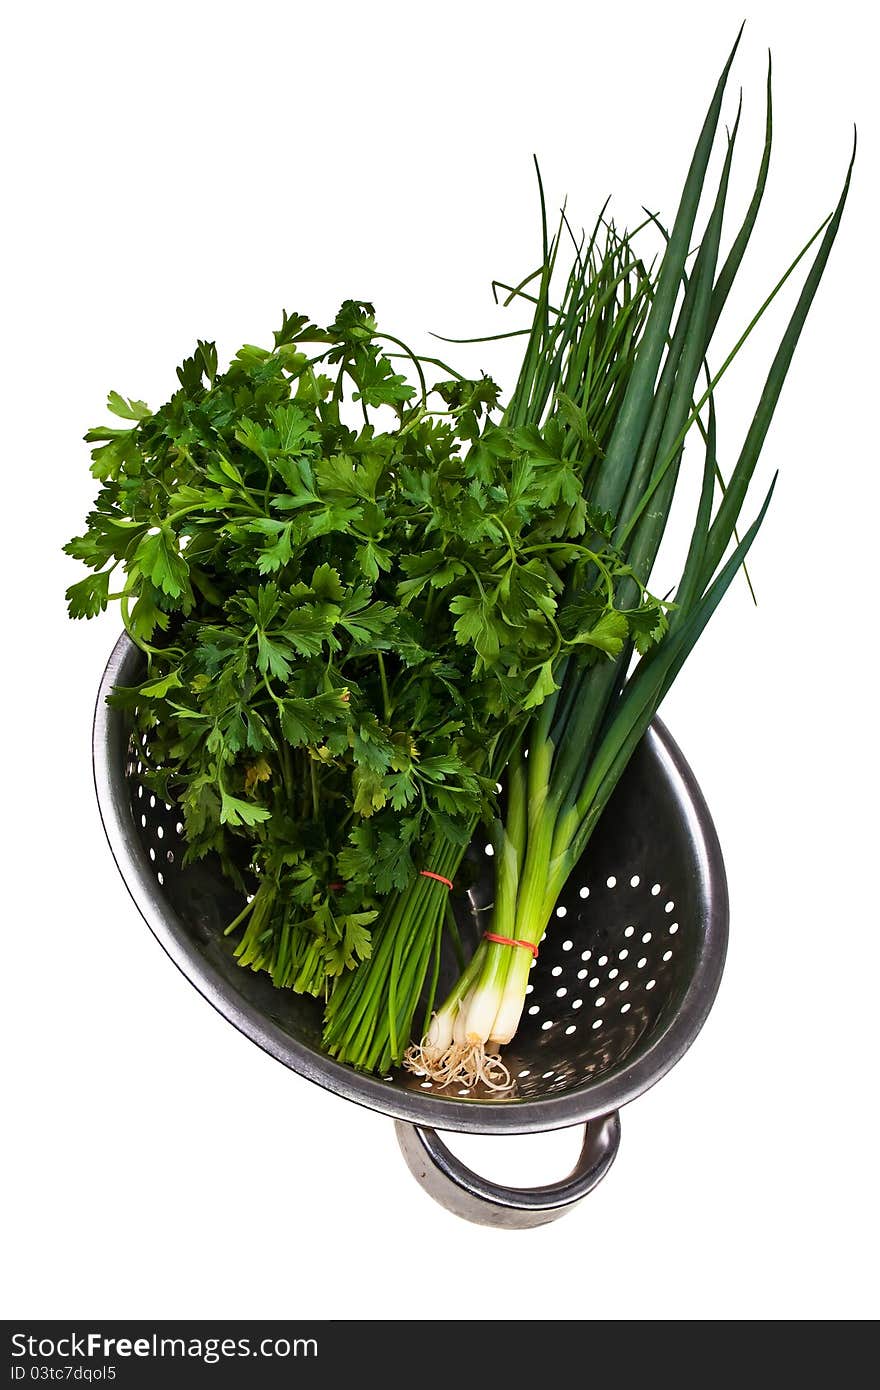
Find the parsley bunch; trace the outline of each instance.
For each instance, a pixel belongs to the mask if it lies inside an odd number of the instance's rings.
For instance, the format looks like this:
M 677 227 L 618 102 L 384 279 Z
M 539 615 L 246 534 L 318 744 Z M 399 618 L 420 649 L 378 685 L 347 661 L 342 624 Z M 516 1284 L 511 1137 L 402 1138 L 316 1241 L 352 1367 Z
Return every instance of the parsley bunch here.
M 563 400 L 540 429 L 498 420 L 498 389 L 490 379 L 470 380 L 454 372 L 428 385 L 430 366 L 378 330 L 371 305 L 348 300 L 326 330 L 286 313 L 271 350 L 245 345 L 221 374 L 215 345 L 202 341 L 178 370 L 179 390 L 159 411 L 111 392 L 107 406 L 123 425 L 89 431 L 94 474 L 102 486 L 85 531 L 65 548 L 94 571 L 67 591 L 71 616 L 92 616 L 118 597 L 127 633 L 146 655 L 144 682 L 113 694 L 148 737 L 151 762 L 144 779 L 158 796 L 182 808 L 187 863 L 211 853 L 247 898 L 233 924 L 240 964 L 269 971 L 276 985 L 327 996 L 335 980 L 371 954 L 371 927 L 392 890 L 404 891 L 447 843 L 459 858 L 478 818 L 490 815 L 498 775 L 528 716 L 555 688 L 554 671 L 567 650 L 598 656 L 619 650 L 630 631 L 640 640 L 664 622 L 662 608 L 645 594 L 624 613 L 613 608 L 613 584 L 626 567 L 611 542 L 612 518 L 584 501 L 584 480 L 600 446 L 574 402 Z M 384 347 L 390 342 L 410 364 L 411 384 Z

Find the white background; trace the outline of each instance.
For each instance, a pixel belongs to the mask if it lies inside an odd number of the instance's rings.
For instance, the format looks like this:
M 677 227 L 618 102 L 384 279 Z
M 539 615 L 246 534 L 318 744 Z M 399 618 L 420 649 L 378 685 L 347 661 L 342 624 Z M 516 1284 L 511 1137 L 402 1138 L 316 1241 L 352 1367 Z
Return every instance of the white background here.
M 95 689 L 119 619 L 69 624 L 61 596 L 80 571 L 59 547 L 80 525 L 94 493 L 82 431 L 101 420 L 109 387 L 160 404 L 196 337 L 216 337 L 226 356 L 243 341 L 267 342 L 283 305 L 324 319 L 344 296 L 372 298 L 388 328 L 426 348 L 425 329 L 461 334 L 508 326 L 491 306 L 489 278 L 524 273 L 538 258 L 533 150 L 554 206 L 566 192 L 574 220 L 587 222 L 610 191 L 622 222 L 647 204 L 670 217 L 712 86 L 740 21 L 745 2 L 592 4 L 194 3 L 27 5 L 7 19 L 4 49 L 4 499 L 4 947 L 6 1268 L 7 1317 L 419 1317 L 435 1309 L 463 1318 L 844 1318 L 872 1316 L 878 982 L 876 686 L 876 57 L 866 4 L 753 4 L 727 106 L 746 88 L 734 206 L 742 206 L 760 153 L 765 49 L 774 49 L 777 136 L 769 190 L 754 241 L 718 336 L 724 348 L 838 195 L 856 119 L 862 142 L 850 204 L 765 451 L 760 478 L 782 477 L 752 564 L 760 608 L 737 583 L 664 710 L 709 799 L 725 851 L 732 895 L 731 951 L 717 1006 L 693 1050 L 663 1082 L 624 1112 L 621 1154 L 610 1176 L 578 1212 L 553 1226 L 515 1235 L 465 1225 L 431 1204 L 404 1170 L 390 1122 L 326 1094 L 270 1060 L 210 1009 L 167 960 L 130 903 L 103 840 L 90 779 L 90 723 Z M 565 1172 L 579 1142 L 573 1131 L 539 1138 L 455 1141 L 460 1154 L 494 1176 L 532 1183 Z M 730 465 L 785 318 L 775 314 L 719 395 L 721 463 Z M 473 364 L 503 373 L 506 359 L 485 348 Z

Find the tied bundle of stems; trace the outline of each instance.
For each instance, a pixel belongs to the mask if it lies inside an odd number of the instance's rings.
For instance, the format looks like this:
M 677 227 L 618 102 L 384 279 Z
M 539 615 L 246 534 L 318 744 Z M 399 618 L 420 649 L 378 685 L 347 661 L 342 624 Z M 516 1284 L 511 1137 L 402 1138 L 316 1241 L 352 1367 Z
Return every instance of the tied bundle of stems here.
M 507 293 L 507 303 L 523 297 L 536 306 L 531 327 L 506 336 L 525 336 L 528 340 L 517 385 L 497 430 L 507 436 L 531 430 L 524 442 L 539 451 L 548 447 L 538 430 L 551 417 L 557 424 L 559 456 L 586 477 L 602 457 L 627 396 L 636 352 L 651 305 L 652 274 L 635 254 L 630 240 L 600 216 L 588 240 L 575 243 L 563 213 L 554 237 L 550 238 L 542 188 L 543 257 L 540 267 L 517 286 L 497 285 Z M 427 987 L 424 1021 L 427 1028 L 436 992 L 444 921 L 456 930 L 441 880 L 419 874 L 406 888 L 387 899 L 379 922 L 373 928 L 370 960 L 338 982 L 328 1002 L 325 1042 L 332 1055 L 365 1069 L 383 1071 L 401 1062 L 410 1039 L 418 1003 Z M 524 566 L 538 556 L 557 559 L 560 552 L 574 561 L 605 565 L 608 586 L 614 581 L 591 538 L 610 529 L 611 517 L 579 498 L 575 505 L 582 510 L 583 545 L 549 539 L 529 547 L 515 558 Z M 488 746 L 474 749 L 474 769 L 490 782 L 499 780 L 530 719 L 526 709 L 502 727 Z M 459 825 L 456 834 L 436 834 L 425 850 L 424 861 L 439 878 L 453 880 L 479 820 L 477 815 Z M 558 306 L 551 305 L 551 287 L 562 247 L 570 237 L 575 251 Z M 573 646 L 560 629 L 553 665 Z M 606 640 L 588 623 L 593 642 L 618 642 L 611 632 Z M 652 626 L 662 619 L 660 609 L 650 608 Z M 489 1063 L 482 1077 L 491 1086 L 493 1067 Z M 492 446 L 488 433 L 474 447 Z M 537 280 L 535 294 L 526 289 Z
M 609 408 L 599 412 L 592 379 L 593 346 L 583 347 L 592 324 L 576 307 L 584 297 L 597 304 L 595 280 L 580 282 L 576 296 L 552 308 L 548 289 L 560 243 L 546 244 L 533 322 L 517 386 L 504 421 L 532 427 L 576 404 L 565 423 L 571 441 L 587 417 L 598 446 L 585 479 L 584 496 L 592 515 L 610 513 L 620 565 L 613 581 L 615 610 L 626 613 L 647 585 L 673 506 L 687 434 L 696 425 L 704 443 L 699 503 L 667 620 L 644 647 L 631 628 L 603 660 L 579 661 L 577 646 L 561 644 L 548 697 L 505 750 L 507 805 L 492 829 L 496 882 L 491 932 L 505 943 L 482 940 L 445 1002 L 433 1016 L 443 895 L 423 879 L 397 897 L 374 929 L 375 954 L 339 984 L 329 1003 L 326 1041 L 335 1056 L 373 1070 L 398 1062 L 439 1082 L 505 1088 L 510 1080 L 496 1049 L 513 1039 L 522 1014 L 534 951 L 546 931 L 560 891 L 581 858 L 609 798 L 662 701 L 745 559 L 767 512 L 776 477 L 741 539 L 736 527 L 800 335 L 839 227 L 853 169 L 851 160 L 838 203 L 788 267 L 714 374 L 707 365 L 710 344 L 752 234 L 767 179 L 772 139 L 771 79 L 768 67 L 765 143 L 753 195 L 725 260 L 718 254 L 740 113 L 727 137 L 720 177 L 691 270 L 687 266 L 737 39 L 715 89 L 692 159 L 674 223 L 667 234 L 659 273 L 638 282 L 651 304 L 646 317 L 630 313 L 631 334 L 616 334 L 620 388 Z M 777 294 L 817 239 L 819 245 L 770 369 L 728 485 L 720 479 L 714 389 Z M 453 877 L 465 846 L 437 840 L 433 860 Z M 427 979 L 426 1025 L 421 1042 L 405 1047 Z M 584 572 L 571 569 L 567 594 L 576 604 Z M 618 244 L 629 257 L 631 238 L 622 236 Z M 498 760 L 488 770 L 500 778 L 503 768 Z

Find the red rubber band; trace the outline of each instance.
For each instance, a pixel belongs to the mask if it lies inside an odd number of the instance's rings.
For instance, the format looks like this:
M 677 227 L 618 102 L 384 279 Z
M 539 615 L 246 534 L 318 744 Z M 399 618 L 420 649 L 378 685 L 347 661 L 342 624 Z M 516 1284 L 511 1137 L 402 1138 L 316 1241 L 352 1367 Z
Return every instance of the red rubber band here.
M 420 875 L 437 881 L 446 886 L 449 890 L 453 889 L 454 885 L 453 881 L 442 875 L 428 870 L 421 870 Z
M 484 939 L 494 943 L 523 948 L 529 950 L 533 954 L 534 958 L 538 958 L 538 947 L 532 943 L 526 940 L 514 939 L 488 932 L 484 933 Z
M 446 886 L 449 890 L 453 889 L 454 885 L 453 881 L 444 876 L 428 870 L 420 871 L 421 875 L 435 880 Z M 332 891 L 340 891 L 346 887 L 345 882 L 337 881 L 328 884 L 328 888 Z

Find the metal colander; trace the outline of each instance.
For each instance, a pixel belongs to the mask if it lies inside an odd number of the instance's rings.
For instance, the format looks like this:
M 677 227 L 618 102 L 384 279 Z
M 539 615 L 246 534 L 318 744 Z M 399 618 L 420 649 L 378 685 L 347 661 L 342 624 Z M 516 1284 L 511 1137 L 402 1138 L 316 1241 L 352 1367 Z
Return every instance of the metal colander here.
M 508 1227 L 538 1225 L 560 1215 L 587 1194 L 610 1167 L 619 1142 L 618 1108 L 651 1086 L 683 1055 L 709 1013 L 723 969 L 728 920 L 726 879 L 718 841 L 702 795 L 682 755 L 658 720 L 634 756 L 580 864 L 566 885 L 532 971 L 524 1018 L 514 1041 L 503 1053 L 515 1085 L 503 1095 L 474 1088 L 442 1088 L 402 1070 L 384 1077 L 366 1075 L 327 1056 L 321 1046 L 321 1007 L 318 1001 L 275 988 L 267 976 L 239 968 L 222 930 L 242 906 L 240 897 L 209 860 L 184 869 L 182 827 L 178 811 L 157 799 L 141 782 L 146 748 L 125 713 L 108 708 L 105 699 L 114 685 L 132 686 L 143 678 L 141 653 L 123 635 L 112 653 L 99 690 L 94 724 L 94 761 L 97 795 L 108 840 L 128 890 L 157 939 L 191 982 L 227 1019 L 285 1065 L 330 1090 L 396 1118 L 401 1149 L 413 1173 L 439 1202 L 468 1219 Z M 496 1134 L 540 1131 L 585 1123 L 584 1149 L 571 1176 L 539 1189 L 514 1189 L 480 1178 L 454 1157 L 435 1130 Z M 469 849 L 471 888 L 452 897 L 463 939 L 475 943 L 489 924 L 493 875 L 490 848 L 480 838 Z M 451 985 L 457 971 L 452 957 L 442 962 L 441 987 Z

